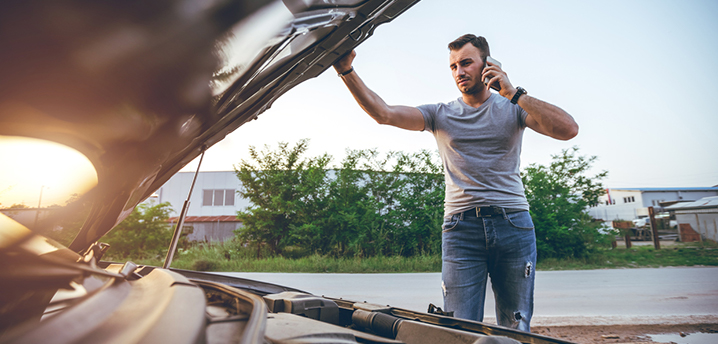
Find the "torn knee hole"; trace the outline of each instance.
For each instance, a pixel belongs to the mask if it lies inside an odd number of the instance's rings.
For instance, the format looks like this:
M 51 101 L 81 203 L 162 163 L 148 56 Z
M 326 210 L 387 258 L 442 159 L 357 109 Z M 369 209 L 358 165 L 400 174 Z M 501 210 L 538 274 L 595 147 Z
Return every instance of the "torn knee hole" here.
M 528 262 L 526 263 L 525 272 L 525 277 L 530 277 L 533 269 L 532 262 Z

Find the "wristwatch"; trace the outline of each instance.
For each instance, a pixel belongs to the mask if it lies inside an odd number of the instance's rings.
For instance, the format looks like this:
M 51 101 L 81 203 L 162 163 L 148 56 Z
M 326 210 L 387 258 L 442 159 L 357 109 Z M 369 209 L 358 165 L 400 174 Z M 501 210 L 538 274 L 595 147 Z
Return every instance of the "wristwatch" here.
M 513 104 L 517 104 L 519 97 L 524 94 L 527 94 L 527 91 L 523 88 L 519 86 L 518 85 L 517 89 L 516 93 L 515 93 L 510 102 Z
M 349 67 L 351 68 L 346 71 L 339 73 L 338 74 L 339 77 L 342 77 L 347 75 L 353 72 L 354 70 L 354 68 L 353 67 Z

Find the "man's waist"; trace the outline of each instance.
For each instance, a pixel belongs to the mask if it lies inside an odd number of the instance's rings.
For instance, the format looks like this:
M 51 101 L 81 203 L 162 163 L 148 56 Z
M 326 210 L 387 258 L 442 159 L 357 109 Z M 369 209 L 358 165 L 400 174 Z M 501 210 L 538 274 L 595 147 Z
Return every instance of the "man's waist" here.
M 529 210 L 529 205 L 525 196 L 523 188 L 514 190 L 509 188 L 480 190 L 476 188 L 471 188 L 462 191 L 454 186 L 450 188 L 447 183 L 444 208 L 444 214 L 447 215 L 457 214 L 476 207 L 498 207 Z
M 507 208 L 495 206 L 489 206 L 487 207 L 474 207 L 470 209 L 464 211 L 460 211 L 459 214 L 463 214 L 463 217 L 483 217 L 504 216 L 507 214 L 520 212 L 527 211 L 526 209 L 516 208 Z

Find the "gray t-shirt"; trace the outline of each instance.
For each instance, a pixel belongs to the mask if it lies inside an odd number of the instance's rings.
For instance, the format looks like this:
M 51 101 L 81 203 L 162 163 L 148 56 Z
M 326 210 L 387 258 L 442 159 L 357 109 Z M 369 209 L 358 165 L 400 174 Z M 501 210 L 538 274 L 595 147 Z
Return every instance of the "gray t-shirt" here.
M 519 105 L 511 104 L 508 99 L 494 93 L 478 109 L 465 104 L 461 98 L 447 103 L 422 105 L 418 107 L 424 116 L 425 129 L 435 136 L 444 167 L 446 184 L 445 199 L 445 215 L 459 213 L 477 206 L 497 206 L 509 208 L 529 209 L 519 171 L 521 147 L 527 113 Z

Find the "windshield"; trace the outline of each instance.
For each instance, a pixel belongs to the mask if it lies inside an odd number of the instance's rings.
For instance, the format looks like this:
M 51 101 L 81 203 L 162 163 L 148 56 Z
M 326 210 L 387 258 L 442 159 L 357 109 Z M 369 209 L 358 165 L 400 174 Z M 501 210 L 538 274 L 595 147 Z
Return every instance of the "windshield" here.
M 73 209 L 70 215 L 66 210 L 70 205 L 81 201 L 80 197 L 97 185 L 97 174 L 92 164 L 83 154 L 69 147 L 49 141 L 31 138 L 11 136 L 0 136 L 0 216 L 4 224 L 10 221 L 17 223 L 37 233 L 56 240 L 67 247 L 79 230 L 84 219 L 88 211 Z

